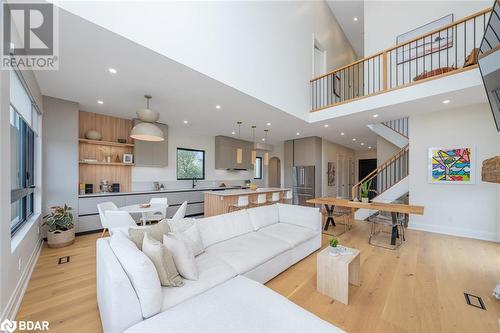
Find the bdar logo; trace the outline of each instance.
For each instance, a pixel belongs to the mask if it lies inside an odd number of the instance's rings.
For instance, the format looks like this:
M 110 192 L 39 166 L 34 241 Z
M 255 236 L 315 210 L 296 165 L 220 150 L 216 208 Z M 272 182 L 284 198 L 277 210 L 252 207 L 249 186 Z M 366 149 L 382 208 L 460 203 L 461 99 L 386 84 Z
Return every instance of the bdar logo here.
M 17 322 L 15 321 L 10 321 L 9 319 L 5 319 L 0 325 L 0 331 L 5 332 L 7 332 L 11 333 L 15 331 L 17 327 Z

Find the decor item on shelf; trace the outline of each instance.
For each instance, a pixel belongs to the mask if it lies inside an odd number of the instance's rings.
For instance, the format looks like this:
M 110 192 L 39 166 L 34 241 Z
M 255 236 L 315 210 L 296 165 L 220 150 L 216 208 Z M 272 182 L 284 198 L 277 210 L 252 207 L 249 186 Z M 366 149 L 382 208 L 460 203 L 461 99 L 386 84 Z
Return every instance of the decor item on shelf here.
M 457 148 L 446 148 L 437 147 L 429 148 L 428 155 L 428 179 L 429 183 L 440 184 L 475 184 L 475 147 L 471 145 Z
M 243 156 L 243 149 L 239 147 L 236 150 L 236 163 L 238 164 L 242 164 Z M 240 140 L 241 136 L 241 126 L 242 122 L 240 121 L 237 122 L 238 128 L 238 137 Z
M 89 130 L 85 132 L 85 135 L 86 139 L 93 140 L 101 141 L 100 140 L 102 139 L 102 135 L 99 131 L 95 130 Z
M 107 156 L 106 157 L 106 163 L 111 163 L 111 156 L 109 155 Z
M 118 143 L 125 144 L 127 143 L 127 140 L 126 139 L 118 138 L 117 141 Z
M 111 186 L 108 181 L 109 180 L 101 180 L 100 185 L 100 192 L 105 193 L 106 193 L 110 192 L 111 188 Z
M 142 122 L 137 124 L 133 127 L 130 135 L 133 139 L 145 141 L 151 141 L 155 142 L 160 141 L 165 141 L 164 134 L 161 128 L 154 124 L 159 118 L 159 113 L 150 109 L 149 107 L 151 96 L 149 95 L 144 95 L 147 101 L 145 109 L 141 109 L 136 112 L 137 116 Z
M 369 202 L 369 192 L 371 191 L 372 179 L 361 184 L 360 189 L 361 201 L 366 203 Z
M 85 184 L 85 194 L 92 194 L 93 192 L 93 184 Z
M 428 55 L 444 50 L 453 46 L 453 40 L 454 36 L 453 29 L 451 30 L 423 38 L 420 43 L 411 43 L 408 45 L 404 45 L 397 49 L 396 59 L 397 65 Z M 405 33 L 396 37 L 396 44 L 402 44 L 424 34 L 429 33 L 449 24 L 453 23 L 453 14 L 448 15 Z
M 113 183 L 111 188 L 112 190 L 112 192 L 117 193 L 115 192 L 120 192 L 120 184 L 118 183 Z
M 121 157 L 117 154 L 115 157 L 114 161 L 116 162 L 114 163 L 120 163 L 123 161 L 119 158 Z
M 327 167 L 327 176 L 328 186 L 335 186 L 335 166 L 334 162 L 328 162 Z
M 75 241 L 75 232 L 73 220 L 72 209 L 65 204 L 64 206 L 50 206 L 51 212 L 43 217 L 44 222 L 43 222 L 42 226 L 47 226 L 47 243 L 50 248 L 58 248 L 70 245 Z
M 129 164 L 133 163 L 133 154 L 123 154 L 123 163 Z
M 329 237 L 329 252 L 330 254 L 335 256 L 339 255 L 338 251 L 338 247 L 339 243 L 338 239 L 334 237 Z
M 82 159 L 82 162 L 89 163 L 97 163 L 97 159 L 93 159 L 87 158 L 86 159 Z

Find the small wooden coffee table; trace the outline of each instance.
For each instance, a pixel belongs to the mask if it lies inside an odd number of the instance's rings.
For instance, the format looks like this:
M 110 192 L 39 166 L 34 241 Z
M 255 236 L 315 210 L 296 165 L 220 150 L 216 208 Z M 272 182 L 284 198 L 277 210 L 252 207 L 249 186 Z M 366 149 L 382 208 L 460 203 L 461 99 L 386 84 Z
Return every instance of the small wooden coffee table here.
M 329 247 L 327 247 L 317 254 L 317 291 L 326 295 L 347 305 L 348 303 L 348 287 L 350 283 L 357 286 L 360 286 L 360 251 L 352 248 L 353 254 L 333 256 L 329 254 Z

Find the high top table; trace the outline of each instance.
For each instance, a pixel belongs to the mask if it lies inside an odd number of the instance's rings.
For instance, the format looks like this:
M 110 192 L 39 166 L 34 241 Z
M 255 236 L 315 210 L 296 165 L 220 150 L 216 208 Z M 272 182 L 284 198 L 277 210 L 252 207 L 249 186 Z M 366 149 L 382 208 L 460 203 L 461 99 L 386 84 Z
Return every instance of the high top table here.
M 423 215 L 424 213 L 424 206 L 391 203 L 375 202 L 362 202 L 345 199 L 330 197 L 323 197 L 321 198 L 316 198 L 308 200 L 307 203 L 331 206 L 336 206 L 350 208 L 354 210 L 361 209 L 376 210 L 381 211 L 390 212 L 392 217 L 393 225 L 391 237 L 391 245 L 396 244 L 397 230 L 396 222 L 397 218 L 397 213 Z

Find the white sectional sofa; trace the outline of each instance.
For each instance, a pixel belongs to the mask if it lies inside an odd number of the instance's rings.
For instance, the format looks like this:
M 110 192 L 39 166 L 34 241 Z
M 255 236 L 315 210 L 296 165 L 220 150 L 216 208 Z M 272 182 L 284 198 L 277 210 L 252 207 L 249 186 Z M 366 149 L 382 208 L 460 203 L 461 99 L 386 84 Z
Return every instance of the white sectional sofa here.
M 235 321 L 242 321 L 238 317 L 249 311 L 249 304 L 266 304 L 266 298 L 274 306 L 282 307 L 280 315 L 276 315 L 274 325 L 268 325 L 268 331 L 311 331 L 340 330 L 304 310 L 259 283 L 266 282 L 321 247 L 321 217 L 318 209 L 314 208 L 280 204 L 276 204 L 195 220 L 206 251 L 195 258 L 199 274 L 199 280 L 185 280 L 183 287 L 162 287 L 161 304 L 158 314 L 146 319 L 142 316 L 141 305 L 132 284 L 109 244 L 109 237 L 97 240 L 97 298 L 104 332 L 167 332 L 182 331 L 182 326 L 191 331 L 259 331 L 267 329 L 250 322 L 248 327 L 235 325 Z M 208 302 L 214 314 L 209 322 L 198 315 L 205 310 Z M 296 326 L 289 316 L 302 318 L 302 326 Z M 242 292 L 242 297 L 231 297 L 232 291 L 236 294 Z M 228 306 L 233 310 L 227 314 L 223 313 Z M 258 311 L 248 318 L 259 317 Z M 268 320 L 265 310 L 262 316 Z M 231 312 L 236 317 L 231 319 Z

